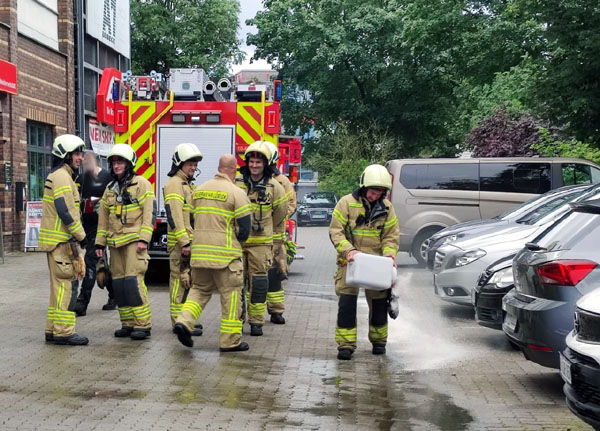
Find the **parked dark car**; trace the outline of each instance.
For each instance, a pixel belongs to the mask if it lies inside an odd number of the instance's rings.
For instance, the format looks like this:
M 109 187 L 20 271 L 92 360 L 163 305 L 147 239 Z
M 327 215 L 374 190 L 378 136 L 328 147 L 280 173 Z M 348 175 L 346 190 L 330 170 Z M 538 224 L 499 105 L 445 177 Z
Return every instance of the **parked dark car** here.
M 533 198 L 519 205 L 504 213 L 490 219 L 478 220 L 473 220 L 450 226 L 439 231 L 430 237 L 427 243 L 427 267 L 431 270 L 433 270 L 436 251 L 443 245 L 461 239 L 466 236 L 470 236 L 484 234 L 487 230 L 496 229 L 500 226 L 506 225 L 516 220 L 523 218 L 529 218 L 535 213 L 540 213 L 540 211 L 550 211 L 562 202 L 568 200 L 568 197 L 589 188 L 590 184 L 580 184 L 578 185 L 572 185 L 549 191 L 539 196 Z
M 297 218 L 298 226 L 303 226 L 311 224 L 329 224 L 331 221 L 332 213 L 338 201 L 337 194 L 330 192 L 313 192 L 305 195 L 299 204 L 297 210 Z
M 502 299 L 504 295 L 514 288 L 514 283 L 512 267 L 512 262 L 515 255 L 512 254 L 491 264 L 481 276 L 476 287 L 472 292 L 472 300 L 475 310 L 475 318 L 478 324 L 489 328 L 501 330 L 503 321 L 502 308 Z
M 573 315 L 577 300 L 600 285 L 600 247 L 600 199 L 596 199 L 570 204 L 572 210 L 565 215 L 518 253 L 513 262 L 515 288 L 506 294 L 503 299 L 504 318 L 503 323 L 503 330 L 512 342 L 520 347 L 527 359 L 547 367 L 559 368 L 559 353 L 566 348 L 565 337 L 573 328 Z
M 600 288 L 578 300 L 575 314 L 574 329 L 566 338 L 567 347 L 562 354 L 560 360 L 560 373 L 565 383 L 563 388 L 568 406 L 573 413 L 596 429 L 600 429 Z

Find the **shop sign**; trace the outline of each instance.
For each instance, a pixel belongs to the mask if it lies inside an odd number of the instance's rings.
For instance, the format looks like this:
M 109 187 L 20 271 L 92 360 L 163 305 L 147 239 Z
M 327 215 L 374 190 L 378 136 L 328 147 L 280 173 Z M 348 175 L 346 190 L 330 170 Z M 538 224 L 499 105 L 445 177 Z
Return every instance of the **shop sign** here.
M 94 152 L 101 156 L 107 156 L 110 150 L 113 146 L 115 142 L 115 135 L 112 127 L 97 122 L 96 120 L 90 119 L 89 126 L 89 137 Z
M 18 94 L 17 85 L 17 67 L 13 64 L 4 60 L 0 60 L 0 91 L 7 92 L 13 94 Z

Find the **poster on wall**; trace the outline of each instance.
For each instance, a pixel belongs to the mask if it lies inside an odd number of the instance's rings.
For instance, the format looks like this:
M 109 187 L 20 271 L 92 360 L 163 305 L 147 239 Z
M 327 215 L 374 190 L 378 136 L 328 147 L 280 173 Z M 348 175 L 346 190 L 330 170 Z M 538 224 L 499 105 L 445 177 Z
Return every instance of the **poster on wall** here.
M 89 136 L 93 151 L 100 156 L 107 156 L 115 141 L 113 128 L 102 124 L 93 119 L 89 119 Z
M 96 0 L 87 2 L 86 29 L 87 33 L 126 57 L 130 59 L 130 15 L 129 0 Z
M 33 201 L 27 202 L 26 217 L 25 246 L 25 252 L 29 248 L 37 248 L 38 246 L 39 231 L 41 223 L 42 215 L 42 201 Z

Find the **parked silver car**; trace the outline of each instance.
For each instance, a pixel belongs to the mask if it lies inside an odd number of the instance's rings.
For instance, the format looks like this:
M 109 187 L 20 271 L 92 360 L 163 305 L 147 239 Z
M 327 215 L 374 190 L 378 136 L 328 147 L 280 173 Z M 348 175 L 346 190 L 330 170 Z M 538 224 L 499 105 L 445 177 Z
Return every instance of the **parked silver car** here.
M 573 413 L 596 429 L 600 429 L 600 288 L 582 297 L 577 303 L 573 330 L 566 338 L 567 347 L 560 356 L 560 372 L 565 384 L 563 388 L 568 406 Z
M 503 330 L 512 342 L 520 347 L 526 358 L 541 365 L 559 369 L 559 352 L 565 350 L 565 337 L 573 328 L 573 314 L 578 299 L 600 286 L 600 247 L 600 199 L 593 200 L 571 204 L 572 210 L 517 254 L 513 262 L 513 273 L 515 288 L 503 298 L 504 319 Z
M 566 186 L 558 189 L 549 191 L 539 196 L 533 198 L 519 205 L 504 213 L 492 218 L 481 220 L 473 220 L 453 225 L 443 229 L 431 236 L 425 243 L 427 250 L 427 267 L 432 270 L 436 252 L 442 245 L 453 242 L 466 236 L 480 235 L 487 230 L 492 230 L 522 218 L 530 216 L 542 206 L 547 210 L 553 206 L 565 200 L 568 196 L 582 191 L 589 188 L 589 184 L 581 185 Z
M 433 271 L 434 293 L 443 300 L 454 303 L 472 306 L 471 292 L 476 285 L 480 275 L 492 263 L 502 258 L 515 253 L 545 230 L 560 217 L 569 211 L 568 202 L 588 199 L 596 194 L 600 194 L 600 185 L 592 185 L 580 192 L 548 203 L 527 216 L 512 222 L 470 237 L 466 236 L 462 239 L 445 245 L 439 248 L 436 254 Z

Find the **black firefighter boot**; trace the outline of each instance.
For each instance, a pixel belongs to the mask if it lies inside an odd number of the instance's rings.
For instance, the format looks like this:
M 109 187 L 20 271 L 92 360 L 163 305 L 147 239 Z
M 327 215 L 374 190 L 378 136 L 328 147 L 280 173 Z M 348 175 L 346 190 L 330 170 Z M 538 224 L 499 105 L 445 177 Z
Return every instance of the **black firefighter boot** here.
M 53 337 L 54 343 L 60 345 L 70 345 L 77 346 L 82 345 L 86 345 L 90 342 L 87 337 L 75 333 L 71 335 L 66 337 Z
M 115 299 L 110 297 L 109 296 L 107 303 L 102 306 L 102 310 L 115 310 L 117 307 L 117 303 Z

